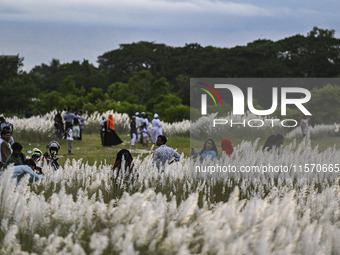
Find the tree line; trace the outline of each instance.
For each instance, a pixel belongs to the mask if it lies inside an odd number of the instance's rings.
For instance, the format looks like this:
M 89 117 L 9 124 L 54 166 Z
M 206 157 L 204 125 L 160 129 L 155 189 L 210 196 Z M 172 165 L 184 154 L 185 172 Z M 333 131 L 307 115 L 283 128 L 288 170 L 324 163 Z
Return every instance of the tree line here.
M 131 115 L 138 111 L 144 111 L 150 114 L 157 112 L 161 119 L 172 122 L 190 118 L 190 77 L 236 78 L 319 77 L 340 77 L 340 39 L 335 38 L 335 31 L 315 27 L 305 36 L 299 34 L 276 41 L 261 39 L 251 42 L 244 46 L 225 48 L 210 46 L 203 47 L 197 43 L 187 44 L 183 47 L 173 47 L 158 43 L 141 41 L 137 43 L 123 44 L 117 49 L 106 52 L 98 57 L 98 68 L 86 60 L 81 62 L 77 61 L 61 64 L 59 60 L 54 59 L 48 64 L 43 64 L 36 66 L 29 72 L 20 71 L 23 65 L 23 57 L 19 56 L 5 57 L 0 57 L 0 108 L 3 113 L 12 114 L 24 114 L 29 108 L 35 111 L 46 112 L 56 109 L 61 110 L 68 107 L 90 113 L 96 111 L 103 112 L 109 109 L 113 109 L 119 112 L 125 112 Z M 259 106 L 269 104 L 264 96 L 257 99 Z M 323 89 L 338 94 L 337 86 Z M 314 93 L 326 93 L 320 88 L 315 87 Z M 328 118 L 324 116 L 322 121 L 330 122 L 334 118 Z M 336 103 L 340 100 L 337 96 Z

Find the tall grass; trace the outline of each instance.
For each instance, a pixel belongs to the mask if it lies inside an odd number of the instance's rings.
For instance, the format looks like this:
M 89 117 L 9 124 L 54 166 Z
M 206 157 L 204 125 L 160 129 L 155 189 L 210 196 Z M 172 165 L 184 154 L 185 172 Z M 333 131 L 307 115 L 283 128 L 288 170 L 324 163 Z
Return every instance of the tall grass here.
M 161 173 L 151 164 L 152 154 L 143 159 L 135 158 L 136 175 L 116 177 L 108 164 L 89 165 L 81 160 L 69 160 L 57 171 L 44 166 L 45 180 L 27 186 L 27 179 L 17 186 L 11 179 L 13 168 L 8 168 L 0 178 L 0 232 L 1 254 L 150 254 L 269 254 L 273 253 L 290 254 L 338 254 L 340 250 L 339 237 L 340 202 L 339 173 L 277 173 L 273 174 L 251 173 L 196 173 L 192 168 L 199 163 L 182 156 L 180 161 L 166 167 L 165 172 Z M 301 165 L 313 163 L 318 164 L 336 164 L 340 156 L 340 151 L 333 147 L 319 153 L 317 146 L 313 149 L 307 139 L 301 143 L 288 145 L 279 154 L 265 152 L 258 150 L 257 142 L 243 142 L 237 146 L 232 157 L 222 156 L 215 164 L 236 166 L 273 164 L 278 165 Z M 110 176 L 117 180 L 112 183 Z M 208 165 L 208 161 L 201 164 Z
M 229 124 L 223 125 L 217 125 L 214 129 L 214 133 L 224 136 L 231 137 L 237 137 L 245 139 L 254 139 L 258 137 L 267 137 L 272 134 L 282 133 L 287 139 L 302 138 L 301 130 L 299 126 L 295 128 L 287 128 L 283 127 L 275 120 L 273 128 L 271 120 L 248 113 L 244 117 L 228 116 L 224 118 Z M 56 138 L 54 126 L 54 117 L 57 112 L 53 111 L 41 117 L 35 116 L 28 119 L 14 117 L 6 120 L 14 125 L 14 135 L 17 140 L 23 140 L 31 142 L 40 142 Z M 162 122 L 163 133 L 167 136 L 190 136 L 194 139 L 206 138 L 211 136 L 213 119 L 217 118 L 215 113 L 207 116 L 203 116 L 193 123 L 187 119 L 180 122 L 170 123 Z M 84 113 L 85 125 L 84 133 L 88 134 L 99 133 L 100 127 L 100 123 L 102 116 L 106 116 L 113 114 L 117 131 L 120 132 L 129 133 L 130 129 L 130 118 L 126 113 L 122 114 L 112 111 L 108 111 L 102 114 L 96 112 L 90 115 Z M 325 125 L 321 124 L 310 127 L 309 132 L 312 139 L 329 136 L 339 136 L 339 132 L 335 131 L 335 125 Z M 264 120 L 265 126 L 257 128 L 239 125 L 235 125 L 230 129 L 230 122 L 232 120 L 237 123 L 244 121 L 259 119 Z M 251 125 L 259 125 L 252 121 Z

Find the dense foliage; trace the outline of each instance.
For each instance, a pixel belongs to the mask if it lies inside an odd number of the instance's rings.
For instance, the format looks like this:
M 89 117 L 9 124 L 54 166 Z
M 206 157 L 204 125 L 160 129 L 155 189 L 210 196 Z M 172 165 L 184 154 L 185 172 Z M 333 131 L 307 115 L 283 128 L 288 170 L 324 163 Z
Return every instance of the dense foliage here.
M 59 60 L 53 59 L 49 65 L 44 64 L 35 67 L 28 73 L 21 71 L 23 58 L 16 56 L 10 58 L 0 57 L 0 95 L 7 95 L 0 102 L 0 107 L 6 113 L 23 114 L 30 108 L 34 111 L 48 112 L 54 109 L 62 110 L 67 107 L 91 113 L 95 111 L 103 112 L 110 109 L 131 114 L 137 111 L 145 111 L 150 114 L 157 112 L 163 120 L 170 122 L 189 118 L 190 82 L 190 77 L 228 77 L 232 78 L 259 77 L 340 77 L 340 40 L 334 37 L 336 31 L 321 29 L 316 27 L 305 36 L 297 35 L 275 41 L 260 39 L 249 43 L 245 46 L 238 46 L 231 48 L 220 48 L 211 46 L 203 47 L 198 44 L 188 44 L 183 47 L 172 47 L 151 42 L 141 42 L 129 44 L 121 44 L 119 48 L 105 53 L 98 57 L 98 68 L 86 61 L 61 64 Z M 322 93 L 333 93 L 332 88 L 325 88 Z M 330 118 L 323 116 L 322 121 L 331 122 Z M 260 99 L 258 104 L 263 105 L 265 99 Z M 315 90 L 316 94 L 322 92 Z

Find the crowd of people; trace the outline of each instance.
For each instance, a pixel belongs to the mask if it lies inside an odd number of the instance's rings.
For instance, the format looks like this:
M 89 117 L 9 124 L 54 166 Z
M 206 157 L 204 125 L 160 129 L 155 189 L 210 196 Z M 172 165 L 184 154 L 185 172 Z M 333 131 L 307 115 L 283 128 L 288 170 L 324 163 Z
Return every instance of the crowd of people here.
M 0 176 L 10 165 L 14 165 L 12 179 L 16 179 L 17 185 L 27 174 L 29 177 L 29 182 L 33 182 L 39 179 L 43 179 L 44 175 L 42 171 L 42 167 L 35 164 L 43 158 L 45 162 L 53 161 L 55 169 L 59 166 L 57 159 L 56 160 L 52 154 L 52 156 L 46 152 L 43 157 L 41 152 L 38 148 L 33 149 L 32 156 L 28 157 L 22 152 L 23 146 L 19 142 L 15 142 L 13 136 L 13 125 L 5 120 L 3 116 L 0 117 L 0 130 L 1 134 L 0 143 Z M 59 142 L 53 141 L 45 147 L 49 149 L 50 153 L 57 153 L 60 147 Z
M 41 168 L 36 166 L 34 159 L 28 159 L 22 151 L 23 147 L 20 143 L 16 142 L 10 143 L 10 138 L 14 140 L 9 131 L 5 127 L 5 129 L 1 131 L 2 137 L 0 141 L 1 145 L 0 171 L 0 176 L 9 165 L 14 165 L 14 169 L 12 179 L 16 179 L 18 184 L 23 177 L 27 174 L 30 176 L 29 181 L 32 182 L 38 179 L 43 179 L 44 177 L 43 173 Z
M 136 143 L 136 141 L 146 147 L 148 147 L 149 141 L 154 144 L 156 144 L 158 135 L 162 135 L 162 126 L 161 122 L 157 113 L 154 114 L 154 117 L 150 124 L 148 116 L 144 111 L 140 115 L 137 111 L 136 114 L 131 117 L 130 128 L 131 146 L 134 147 Z M 102 119 L 100 123 L 100 133 L 101 141 L 103 146 L 109 146 L 121 144 L 123 142 L 118 135 L 115 130 L 114 119 L 112 113 L 108 117 L 102 116 Z M 150 126 L 153 126 L 151 131 Z
M 140 116 L 138 111 L 131 119 L 130 126 L 131 146 L 134 147 L 137 141 L 144 146 L 148 146 L 149 140 L 159 147 L 155 150 L 152 163 L 156 166 L 159 172 L 164 172 L 165 166 L 180 160 L 180 154 L 176 151 L 166 145 L 168 139 L 162 133 L 162 125 L 157 113 L 154 114 L 154 118 L 150 123 L 147 115 L 143 111 Z M 17 180 L 17 184 L 28 173 L 30 177 L 30 182 L 44 178 L 41 167 L 37 166 L 33 153 L 32 158 L 27 158 L 22 151 L 23 147 L 20 143 L 14 141 L 12 134 L 13 132 L 13 125 L 5 121 L 4 117 L 0 117 L 1 138 L 0 139 L 0 172 L 13 163 L 14 167 L 13 178 Z M 60 111 L 54 118 L 56 131 L 59 138 L 63 138 L 67 140 L 68 154 L 72 156 L 72 143 L 73 139 L 82 140 L 82 132 L 85 126 L 85 120 L 81 112 L 73 113 L 69 107 L 62 118 Z M 193 147 L 191 151 L 191 158 L 198 159 L 202 162 L 206 159 L 215 160 L 223 155 L 232 156 L 234 149 L 230 140 L 225 138 L 220 142 L 221 150 L 219 155 L 215 141 L 209 137 L 204 143 L 201 149 L 196 152 Z M 107 119 L 104 115 L 100 124 L 100 133 L 103 146 L 109 146 L 121 144 L 123 142 L 115 131 L 115 122 L 112 114 L 110 114 Z M 134 167 L 133 158 L 129 150 L 125 149 L 121 149 L 117 154 L 115 163 L 112 169 L 117 170 L 117 174 L 123 171 L 124 173 L 129 175 L 134 172 Z M 284 137 L 280 134 L 275 134 L 268 137 L 262 149 L 267 152 L 272 151 L 278 151 L 280 154 L 280 148 L 283 143 Z M 303 117 L 300 123 L 303 138 L 308 134 L 308 117 Z M 54 149 L 58 151 L 60 147 L 58 143 L 54 141 L 49 144 L 57 144 Z M 152 131 L 149 129 L 152 125 Z
M 142 112 L 140 116 L 138 111 L 133 117 L 132 115 L 132 120 L 130 124 L 131 144 L 131 146 L 134 146 L 137 138 L 139 143 L 146 147 L 148 146 L 149 138 L 151 142 L 151 143 L 156 144 L 157 140 L 157 136 L 162 135 L 162 125 L 159 119 L 159 117 L 157 113 L 154 114 L 154 118 L 151 122 L 152 128 L 152 133 L 150 130 L 150 124 L 149 120 L 148 115 L 143 112 Z
M 54 125 L 56 132 L 57 137 L 61 139 L 63 138 L 67 140 L 68 148 L 68 155 L 73 155 L 72 150 L 73 142 L 74 138 L 76 140 L 82 140 L 82 134 L 85 127 L 85 119 L 83 115 L 82 111 L 77 112 L 73 112 L 71 108 L 67 108 L 69 109 L 65 109 L 65 114 L 64 112 L 63 118 L 60 112 L 57 112 L 57 113 L 54 119 Z

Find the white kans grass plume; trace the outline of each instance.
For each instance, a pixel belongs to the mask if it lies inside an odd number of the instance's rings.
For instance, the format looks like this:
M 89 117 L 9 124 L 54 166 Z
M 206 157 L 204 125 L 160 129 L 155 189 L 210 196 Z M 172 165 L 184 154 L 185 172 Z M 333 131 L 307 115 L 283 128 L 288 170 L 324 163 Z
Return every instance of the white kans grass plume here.
M 46 179 L 27 186 L 28 178 L 22 180 L 18 186 L 11 178 L 13 168 L 8 168 L 0 178 L 0 254 L 180 254 L 270 254 L 274 253 L 289 254 L 339 254 L 340 246 L 338 239 L 340 232 L 340 174 L 319 172 L 307 173 L 298 172 L 266 174 L 256 172 L 252 173 L 201 173 L 191 170 L 197 165 L 204 166 L 210 163 L 193 161 L 183 155 L 180 161 L 166 167 L 162 174 L 151 164 L 152 154 L 142 159 L 137 159 L 134 164 L 139 177 L 131 178 L 127 176 L 113 180 L 109 178 L 112 174 L 111 166 L 105 164 L 91 166 L 81 160 L 68 160 L 57 172 L 47 167 L 43 169 L 46 174 Z M 271 153 L 258 150 L 257 142 L 243 142 L 236 147 L 232 157 L 222 156 L 215 164 L 236 166 L 239 170 L 241 166 L 281 165 L 336 164 L 340 156 L 340 151 L 333 147 L 321 152 L 311 146 L 309 140 L 304 140 L 301 144 L 283 147 L 279 155 L 275 152 Z
M 339 136 L 339 134 L 337 130 L 337 126 L 335 125 L 318 124 L 314 126 L 310 126 L 308 129 L 308 135 L 312 138 L 319 138 L 327 136 Z M 301 128 L 299 125 L 284 136 L 289 139 L 298 138 L 302 138 L 302 133 Z
M 28 119 L 15 117 L 9 118 L 5 120 L 13 124 L 15 133 L 23 135 L 28 138 L 32 137 L 32 134 L 38 134 L 41 136 L 52 137 L 55 131 L 54 124 L 54 118 L 58 111 L 55 110 L 42 116 L 34 116 Z M 85 119 L 85 127 L 84 132 L 91 133 L 98 133 L 102 116 L 108 117 L 109 114 L 112 114 L 115 122 L 115 126 L 118 131 L 122 131 L 129 132 L 131 118 L 125 113 L 118 113 L 111 110 L 104 113 L 95 112 L 89 115 L 85 113 L 83 116 Z M 184 120 L 181 122 L 169 123 L 161 121 L 163 133 L 168 136 L 183 135 L 189 135 L 190 127 L 190 120 Z M 64 112 L 61 112 L 62 116 L 63 116 Z M 151 131 L 153 127 L 150 125 Z
M 191 134 L 192 138 L 209 137 L 212 132 L 214 119 L 224 119 L 229 123 L 216 125 L 214 129 L 214 133 L 227 133 L 229 137 L 233 136 L 244 137 L 266 137 L 272 134 L 280 133 L 284 134 L 286 139 L 302 138 L 302 133 L 299 125 L 295 128 L 285 128 L 281 126 L 279 121 L 273 121 L 273 118 L 266 118 L 247 112 L 245 116 L 230 115 L 225 117 L 217 117 L 217 113 L 203 116 L 196 121 L 184 120 L 180 122 L 169 123 L 161 121 L 163 133 L 167 136 L 182 136 Z M 28 119 L 14 117 L 5 119 L 13 124 L 15 133 L 24 136 L 28 141 L 33 137 L 32 134 L 39 134 L 39 137 L 45 136 L 51 138 L 54 133 L 54 118 L 57 113 L 56 110 L 41 116 L 34 116 Z M 95 112 L 89 115 L 84 113 L 85 123 L 85 127 L 84 132 L 91 133 L 97 133 L 99 129 L 99 124 L 103 115 L 106 117 L 110 114 L 113 114 L 117 131 L 129 132 L 131 118 L 125 113 L 118 113 L 111 110 L 104 113 Z M 322 137 L 331 135 L 334 136 L 340 134 L 337 130 L 339 125 L 335 123 L 334 125 L 319 124 L 309 128 L 309 133 L 311 137 Z M 247 127 L 237 124 L 230 128 L 231 119 L 235 123 L 240 123 L 245 121 Z M 263 127 L 248 127 L 248 121 L 250 121 L 252 126 L 261 125 L 260 120 L 264 123 Z M 151 131 L 152 127 L 150 123 Z

